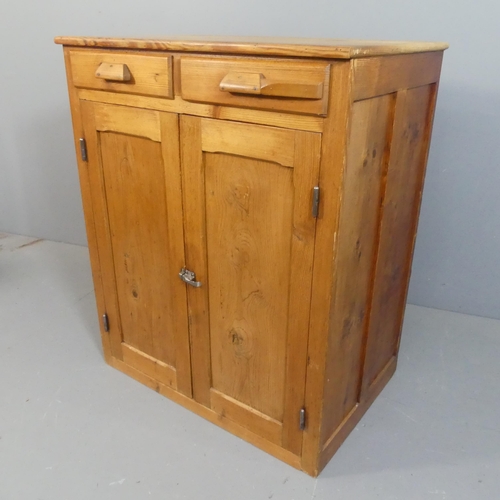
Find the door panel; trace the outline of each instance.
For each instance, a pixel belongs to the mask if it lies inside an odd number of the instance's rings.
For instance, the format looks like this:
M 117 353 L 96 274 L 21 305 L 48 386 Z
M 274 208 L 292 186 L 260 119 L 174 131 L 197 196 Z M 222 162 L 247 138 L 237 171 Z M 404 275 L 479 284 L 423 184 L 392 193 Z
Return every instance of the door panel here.
M 96 227 L 99 237 L 99 255 L 108 265 L 102 265 L 106 304 L 114 355 L 157 380 L 190 395 L 191 389 L 186 292 L 177 275 L 184 263 L 177 115 L 96 103 L 82 102 L 85 135 L 87 140 L 91 186 L 96 212 Z
M 293 201 L 293 169 L 276 164 L 232 155 L 206 153 L 205 158 L 206 204 L 212 382 L 213 388 L 281 422 L 283 414 L 288 306 L 290 283 L 290 254 Z
M 202 288 L 187 287 L 192 345 L 194 398 L 213 410 L 294 453 L 300 454 L 302 434 L 299 428 L 299 412 L 304 400 L 307 341 L 315 227 L 315 221 L 311 213 L 312 189 L 318 182 L 320 135 L 308 132 L 288 131 L 263 126 L 232 123 L 193 117 L 181 116 L 181 140 L 187 267 L 196 273 L 196 279 L 202 282 Z
M 169 261 L 165 259 L 167 238 L 166 225 L 157 224 L 163 218 L 159 214 L 166 214 L 166 209 L 163 166 L 160 143 L 143 138 L 108 132 L 100 134 L 101 155 L 112 244 L 112 248 L 119 306 L 121 313 L 122 338 L 123 342 L 160 361 L 175 367 L 174 337 L 164 332 L 171 332 L 168 315 L 169 287 L 165 286 L 169 277 Z
M 201 120 L 201 139 L 203 152 L 222 152 L 275 162 L 281 165 L 292 167 L 294 160 L 294 150 L 293 146 L 295 131 L 268 127 L 264 134 L 262 127 L 249 124 L 211 120 Z

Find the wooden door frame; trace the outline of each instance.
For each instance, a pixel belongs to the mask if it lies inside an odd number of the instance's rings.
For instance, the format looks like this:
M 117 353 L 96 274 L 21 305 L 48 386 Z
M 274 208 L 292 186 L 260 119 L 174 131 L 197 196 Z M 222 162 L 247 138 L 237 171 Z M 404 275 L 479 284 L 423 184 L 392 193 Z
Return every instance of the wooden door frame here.
M 128 349 L 125 358 L 122 345 L 122 331 L 117 293 L 117 283 L 115 273 L 109 218 L 100 149 L 99 132 L 107 130 L 147 138 L 160 144 L 165 172 L 165 194 L 168 213 L 182 214 L 182 198 L 180 194 L 181 185 L 178 122 L 178 114 L 80 100 L 80 105 L 83 129 L 86 141 L 90 189 L 94 211 L 94 222 L 97 235 L 97 249 L 100 263 L 103 291 L 109 323 L 109 335 L 112 356 L 118 360 L 135 365 L 140 364 L 144 373 L 149 374 L 167 369 L 170 365 L 164 365 L 145 355 L 138 356 L 133 349 Z M 176 325 L 173 332 L 175 347 L 175 388 L 187 396 L 192 397 L 190 348 L 187 323 L 188 318 L 179 311 L 173 319 Z M 184 240 L 182 216 L 168 217 L 169 254 L 178 256 L 178 267 L 184 262 Z M 95 107 L 101 107 L 109 112 L 106 123 L 96 126 Z M 126 120 L 126 115 L 133 113 L 147 114 L 146 120 Z M 175 296 L 175 300 L 179 310 L 182 310 L 182 297 Z
M 262 435 L 296 455 L 301 455 L 303 434 L 299 426 L 299 412 L 304 405 L 305 397 L 308 337 L 310 313 L 310 299 L 312 295 L 312 269 L 314 256 L 316 221 L 312 215 L 312 188 L 318 185 L 321 147 L 321 134 L 310 132 L 283 129 L 260 125 L 229 122 L 185 115 L 181 115 L 180 121 L 183 194 L 185 217 L 186 264 L 196 272 L 196 279 L 205 284 L 208 280 L 208 265 L 205 211 L 205 193 L 204 152 L 223 152 L 267 160 L 289 167 L 294 167 L 293 180 L 295 190 L 291 269 L 309 277 L 301 287 L 291 286 L 289 299 L 290 309 L 298 320 L 288 329 L 286 343 L 287 355 L 285 373 L 285 391 L 284 412 L 281 436 L 277 439 L 274 421 L 270 422 L 265 418 L 256 423 L 257 415 L 250 414 L 242 423 L 242 411 L 236 403 L 231 406 L 235 419 L 254 432 Z M 193 396 L 196 401 L 217 411 L 217 393 L 215 407 L 213 402 L 209 307 L 208 287 L 188 288 L 188 304 L 190 320 L 191 354 L 193 370 Z M 203 126 L 213 127 L 214 136 L 204 135 Z M 239 128 L 245 131 L 244 142 L 238 135 Z M 248 137 L 263 138 L 258 142 L 248 140 Z M 274 140 L 271 136 L 276 137 L 276 141 L 269 148 L 267 142 Z M 291 150 L 288 146 L 291 141 L 294 146 Z

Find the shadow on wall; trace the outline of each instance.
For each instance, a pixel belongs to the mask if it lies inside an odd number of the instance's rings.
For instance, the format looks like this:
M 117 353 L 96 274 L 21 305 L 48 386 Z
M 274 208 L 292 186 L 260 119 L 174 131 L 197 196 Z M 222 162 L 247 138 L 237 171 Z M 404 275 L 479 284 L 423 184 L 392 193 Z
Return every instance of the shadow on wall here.
M 500 319 L 500 309 L 496 298 L 500 295 L 500 225 L 497 220 L 500 213 L 500 198 L 498 194 L 500 183 L 500 143 L 498 139 L 500 116 L 500 92 L 484 92 L 474 88 L 461 88 L 450 86 L 443 82 L 440 88 L 420 220 L 409 295 L 409 303 Z

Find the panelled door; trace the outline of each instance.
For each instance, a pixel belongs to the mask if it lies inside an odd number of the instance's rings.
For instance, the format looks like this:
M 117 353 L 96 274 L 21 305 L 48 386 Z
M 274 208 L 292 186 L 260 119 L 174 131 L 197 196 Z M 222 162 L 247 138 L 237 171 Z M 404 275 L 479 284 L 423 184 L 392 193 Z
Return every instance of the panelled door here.
M 192 352 L 193 397 L 216 412 L 295 454 L 300 454 L 302 443 L 300 415 L 304 397 L 315 226 L 312 210 L 313 187 L 318 183 L 321 134 L 181 115 L 181 150 L 185 219 L 186 267 L 193 272 L 197 287 L 187 284 Z
M 88 160 L 88 170 L 91 188 L 101 270 L 112 355 L 158 381 L 174 388 L 187 395 L 191 396 L 191 378 L 186 289 L 177 275 L 184 264 L 181 185 L 179 151 L 178 115 L 156 111 L 82 101 L 81 106 Z

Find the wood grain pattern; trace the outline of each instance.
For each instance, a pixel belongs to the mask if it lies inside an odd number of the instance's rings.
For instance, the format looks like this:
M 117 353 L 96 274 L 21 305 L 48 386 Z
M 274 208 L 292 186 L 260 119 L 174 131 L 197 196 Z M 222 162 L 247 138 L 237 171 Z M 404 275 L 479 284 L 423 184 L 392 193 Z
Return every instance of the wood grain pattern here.
M 394 374 L 397 364 L 397 358 L 393 356 L 374 382 L 363 400 L 353 408 L 336 430 L 330 437 L 319 454 L 319 461 L 316 475 L 323 469 L 348 436 L 354 429 L 368 409 Z
M 409 243 L 408 248 L 406 266 L 406 282 L 402 291 L 404 295 L 405 299 L 401 306 L 399 313 L 400 323 L 399 333 L 396 343 L 396 348 L 394 356 L 397 361 L 401 340 L 401 335 L 402 331 L 407 298 L 410 284 L 413 256 L 416 242 L 420 211 L 421 207 L 428 158 L 430 150 L 432 130 L 436 108 L 439 82 L 429 85 L 430 97 L 425 134 L 423 147 L 424 153 L 421 159 L 421 173 L 417 182 L 417 193 L 413 209 L 412 219 L 413 229 L 413 235 Z M 380 378 L 379 373 L 376 380 Z
M 209 57 L 182 56 L 180 61 L 181 79 L 181 95 L 184 100 L 222 104 L 228 106 L 268 109 L 308 114 L 325 115 L 327 110 L 328 92 L 329 64 L 324 62 L 296 61 L 273 59 L 269 60 L 245 58 Z M 312 85 L 321 86 L 321 99 L 305 99 L 298 97 L 274 97 L 270 95 L 264 97 L 259 94 L 245 94 L 220 91 L 229 74 L 236 73 L 261 75 L 263 79 L 278 87 L 291 86 L 295 88 L 302 85 Z M 202 78 L 204 85 L 198 85 Z
M 94 117 L 96 129 L 101 132 L 111 131 L 124 134 L 148 138 L 153 141 L 160 142 L 161 140 L 160 117 L 158 112 L 128 107 L 103 105 L 96 103 L 94 106 Z
M 96 78 L 101 78 L 105 80 L 110 81 L 127 82 L 131 80 L 131 75 L 127 65 L 125 64 L 118 64 L 106 63 L 102 62 L 98 67 L 95 74 Z
M 180 263 L 184 262 L 182 225 L 176 219 L 181 203 L 179 169 L 178 123 L 174 115 L 109 105 L 84 103 L 86 133 L 89 149 L 89 170 L 93 180 L 92 193 L 101 201 L 97 203 L 99 238 L 102 257 L 107 263 L 107 272 L 104 279 L 107 297 L 114 298 L 108 314 L 110 321 L 110 334 L 119 358 L 124 357 L 124 344 L 134 349 L 126 351 L 130 364 L 135 360 L 139 369 L 156 370 L 163 381 L 177 381 L 182 392 L 189 395 L 191 390 L 186 297 L 185 290 L 176 279 Z M 124 133 L 140 131 L 138 126 L 122 120 L 124 116 L 132 116 L 134 122 L 149 124 L 152 112 L 159 123 L 157 134 L 161 142 L 154 142 L 145 136 L 151 134 L 147 129 L 142 137 Z M 106 122 L 106 132 L 98 132 L 101 120 Z M 172 378 L 169 373 L 178 367 L 181 371 Z M 157 365 L 151 364 L 150 359 L 158 361 Z M 145 354 L 141 358 L 135 351 Z
M 83 133 L 86 141 L 88 161 L 90 168 L 86 168 L 88 175 L 94 218 L 94 226 L 96 234 L 96 245 L 99 257 L 101 272 L 101 279 L 103 294 L 106 299 L 106 308 L 101 312 L 100 321 L 103 314 L 107 314 L 109 321 L 109 330 L 108 335 L 112 356 L 120 360 L 123 360 L 122 347 L 121 321 L 114 272 L 114 265 L 111 242 L 111 236 L 107 217 L 106 196 L 103 173 L 101 165 L 99 137 L 95 122 L 94 103 L 82 102 L 80 107 Z
M 182 187 L 184 214 L 184 226 L 186 261 L 186 266 L 196 273 L 197 280 L 202 282 L 202 288 L 187 287 L 189 322 L 191 350 L 193 397 L 198 402 L 209 408 L 211 401 L 210 395 L 211 381 L 211 363 L 209 329 L 208 280 L 206 246 L 206 220 L 203 208 L 205 204 L 205 178 L 202 147 L 201 142 L 201 119 L 189 116 L 180 116 L 180 130 L 182 173 Z
M 442 51 L 410 55 L 401 55 L 390 57 L 379 57 L 354 60 L 353 73 L 353 97 L 354 101 L 392 93 L 404 89 L 409 89 L 434 83 L 439 80 L 443 55 Z
M 212 364 L 212 383 L 214 388 L 281 422 L 283 418 L 284 403 L 286 348 L 288 317 L 288 296 L 290 288 L 290 253 L 293 206 L 293 170 L 265 162 L 235 156 L 205 154 L 207 240 L 210 308 L 210 333 Z
M 294 162 L 294 142 L 295 132 L 274 128 L 234 123 L 216 120 L 201 120 L 201 137 L 203 150 L 207 152 L 220 153 L 229 153 L 275 162 L 288 167 L 292 167 Z
M 387 185 L 383 207 L 377 263 L 374 285 L 373 302 L 368 335 L 363 380 L 363 393 L 367 392 L 370 386 L 391 357 L 395 355 L 401 330 L 408 283 L 423 179 L 432 120 L 434 92 L 433 86 L 427 86 L 398 93 L 396 104 L 393 142 L 387 177 Z
M 171 366 L 158 360 L 131 346 L 124 343 L 122 345 L 123 361 L 156 380 L 170 387 L 177 388 L 176 375 L 175 369 Z
M 135 94 L 150 95 L 166 98 L 173 98 L 172 64 L 172 56 L 143 53 L 139 54 L 126 54 L 118 52 L 102 51 L 90 51 L 72 50 L 70 54 L 73 82 L 76 87 L 105 90 Z M 104 63 L 108 67 L 113 65 L 113 69 L 126 66 L 129 78 L 122 81 L 108 81 L 114 73 L 108 71 L 100 78 L 97 74 Z M 111 79 L 116 80 L 116 77 Z
M 202 158 L 195 157 L 192 164 L 184 162 L 185 177 L 203 185 L 206 193 L 195 196 L 201 205 L 196 208 L 199 232 L 204 226 L 205 236 L 192 232 L 193 242 L 186 231 L 187 247 L 195 246 L 194 241 L 206 241 L 207 254 L 196 260 L 202 266 L 206 257 L 207 269 L 196 266 L 197 279 L 204 276 L 203 287 L 208 289 L 208 314 L 201 314 L 207 308 L 204 297 L 198 295 L 200 311 L 193 310 L 193 318 L 202 318 L 202 322 L 191 319 L 191 330 L 206 332 L 197 336 L 203 344 L 192 348 L 206 357 L 206 339 L 210 338 L 211 387 L 220 394 L 238 402 L 238 415 L 243 416 L 245 407 L 249 418 L 238 420 L 248 427 L 267 428 L 267 418 L 284 423 L 282 438 L 287 448 L 300 453 L 302 437 L 298 425 L 298 412 L 304 400 L 307 333 L 309 314 L 309 301 L 314 242 L 315 219 L 311 215 L 311 192 L 319 176 L 320 138 L 318 134 L 302 132 L 286 132 L 288 151 L 294 151 L 292 169 L 259 158 L 262 147 L 254 148 L 254 155 L 242 139 L 230 139 L 237 145 L 230 149 L 232 154 L 211 152 L 210 142 L 205 143 L 204 134 L 213 135 L 222 127 L 229 127 L 226 132 L 254 138 L 254 142 L 269 143 L 265 136 L 272 137 L 276 130 L 268 127 L 240 125 L 198 118 L 198 124 L 192 124 L 190 136 L 184 138 L 192 146 L 201 142 Z M 258 414 L 266 415 L 265 421 L 256 425 Z M 208 315 L 210 334 L 205 323 Z
M 177 96 L 173 99 L 169 100 L 150 96 L 146 96 L 122 94 L 107 91 L 83 89 L 78 89 L 78 95 L 80 99 L 89 101 L 105 103 L 144 109 L 149 109 L 174 113 L 200 116 L 205 117 L 213 117 L 215 111 L 214 106 L 207 104 L 194 103 L 183 100 L 181 97 Z
M 323 131 L 323 118 L 311 116 L 247 109 L 226 107 L 185 101 L 179 96 L 172 100 L 168 100 L 151 97 L 118 94 L 109 92 L 97 91 L 83 89 L 78 91 L 78 97 L 83 100 L 128 106 L 161 111 L 226 120 L 268 125 L 289 129 L 319 132 Z
M 168 222 L 166 229 L 167 234 L 169 278 L 169 290 L 170 324 L 175 341 L 176 351 L 176 384 L 177 390 L 190 397 L 192 396 L 190 347 L 188 329 L 187 293 L 184 285 L 181 281 L 176 279 L 178 273 L 185 263 L 183 221 L 179 214 L 183 214 L 182 197 L 180 150 L 180 140 L 178 116 L 171 113 L 160 113 L 162 159 L 165 167 L 164 174 L 164 181 L 166 204 L 166 214 Z
M 302 99 L 321 99 L 323 95 L 323 82 L 314 83 L 294 82 L 288 81 L 288 74 L 285 73 L 283 81 L 271 81 L 260 73 L 252 73 L 241 71 L 234 71 L 226 74 L 219 84 L 219 89 L 222 91 L 239 94 L 246 94 L 268 96 L 297 98 Z
M 442 51 L 448 48 L 448 43 L 437 42 L 353 40 L 317 38 L 269 37 L 202 36 L 190 36 L 147 38 L 128 38 L 82 37 L 61 36 L 54 39 L 56 43 L 70 46 L 120 48 L 196 52 L 276 56 L 311 57 L 344 59 L 390 55 L 405 53 L 413 53 L 433 51 Z
M 370 310 L 372 286 L 375 262 L 374 255 L 376 249 L 385 166 L 387 162 L 392 128 L 392 114 L 394 98 L 390 95 L 354 103 L 351 113 L 350 135 L 347 147 L 346 167 L 343 186 L 344 194 L 341 207 L 339 227 L 339 241 L 335 263 L 333 306 L 331 314 L 326 371 L 326 380 L 323 398 L 325 419 L 322 429 L 321 446 L 325 443 L 358 402 L 359 390 L 362 368 L 362 350 Z
M 290 284 L 288 314 L 288 327 L 286 353 L 285 393 L 283 423 L 283 446 L 297 455 L 301 453 L 303 434 L 299 429 L 298 418 L 301 408 L 305 407 L 305 386 L 307 362 L 307 350 L 312 288 L 312 269 L 313 265 L 316 221 L 311 215 L 312 197 L 312 188 L 319 185 L 319 172 L 321 149 L 321 135 L 312 133 L 296 132 L 293 183 L 294 189 L 293 223 L 290 253 Z
M 301 115 L 296 115 L 284 113 L 226 107 L 216 107 L 213 117 L 225 120 L 238 121 L 274 126 L 287 129 L 300 130 L 314 132 L 322 132 L 323 128 L 323 118 Z
M 173 312 L 169 310 L 169 282 L 171 278 L 168 261 L 163 257 L 168 254 L 165 189 L 161 145 L 144 138 L 123 135 L 114 132 L 101 134 L 100 145 L 109 222 L 116 283 L 121 316 L 123 341 L 141 351 L 171 366 L 175 366 L 175 350 L 170 323 Z M 163 223 L 157 223 L 160 216 Z
M 212 388 L 211 391 L 211 407 L 216 413 L 245 427 L 274 444 L 281 445 L 282 437 L 282 423 L 255 409 Z

